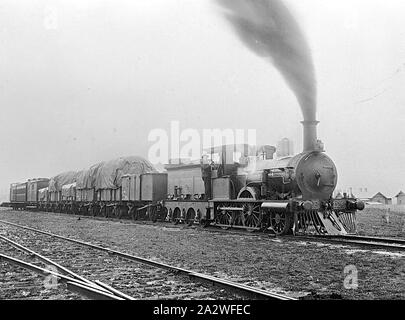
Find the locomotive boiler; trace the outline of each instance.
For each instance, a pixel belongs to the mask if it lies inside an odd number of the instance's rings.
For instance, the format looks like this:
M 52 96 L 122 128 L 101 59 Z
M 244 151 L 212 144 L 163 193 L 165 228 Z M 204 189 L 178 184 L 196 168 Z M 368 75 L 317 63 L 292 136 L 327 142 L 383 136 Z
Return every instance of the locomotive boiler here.
M 316 139 L 316 132 L 314 128 L 318 122 L 303 122 L 304 126 L 304 151 L 294 156 L 284 157 L 280 159 L 274 160 L 271 155 L 265 155 L 268 159 L 259 159 L 251 165 L 241 170 L 246 172 L 246 186 L 238 193 L 238 198 L 249 197 L 271 200 L 285 200 L 290 198 L 294 198 L 311 201 L 311 199 L 326 200 L 330 199 L 337 184 L 337 170 L 335 164 L 324 152 L 322 141 Z M 309 206 L 309 202 L 305 205 Z

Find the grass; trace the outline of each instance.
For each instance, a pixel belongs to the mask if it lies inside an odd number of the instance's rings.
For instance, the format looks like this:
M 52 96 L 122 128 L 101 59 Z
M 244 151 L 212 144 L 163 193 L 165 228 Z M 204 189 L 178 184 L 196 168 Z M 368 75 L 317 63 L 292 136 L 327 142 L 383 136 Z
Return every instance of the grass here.
M 405 208 L 394 206 L 384 206 L 382 205 L 377 207 L 373 206 L 367 207 L 362 211 L 358 212 L 357 217 L 359 235 L 381 236 L 388 237 L 405 237 Z

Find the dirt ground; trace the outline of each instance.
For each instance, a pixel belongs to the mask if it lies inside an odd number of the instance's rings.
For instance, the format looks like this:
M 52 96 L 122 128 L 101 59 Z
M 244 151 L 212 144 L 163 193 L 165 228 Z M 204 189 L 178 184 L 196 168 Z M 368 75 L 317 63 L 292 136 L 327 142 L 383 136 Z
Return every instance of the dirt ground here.
M 1 210 L 0 219 L 25 225 L 116 249 L 122 251 L 163 262 L 247 284 L 275 292 L 288 294 L 297 297 L 328 299 L 405 299 L 405 253 L 389 252 L 382 250 L 363 250 L 353 247 L 283 239 L 276 239 L 266 236 L 259 236 L 221 232 L 216 232 L 198 227 L 175 227 L 170 224 L 142 224 L 125 221 L 86 218 L 63 214 Z M 360 232 L 393 236 L 388 232 L 394 232 L 398 236 L 404 235 L 402 229 L 392 225 L 397 218 L 392 217 L 387 225 L 377 223 L 379 212 L 375 211 L 370 212 L 364 211 L 358 218 Z

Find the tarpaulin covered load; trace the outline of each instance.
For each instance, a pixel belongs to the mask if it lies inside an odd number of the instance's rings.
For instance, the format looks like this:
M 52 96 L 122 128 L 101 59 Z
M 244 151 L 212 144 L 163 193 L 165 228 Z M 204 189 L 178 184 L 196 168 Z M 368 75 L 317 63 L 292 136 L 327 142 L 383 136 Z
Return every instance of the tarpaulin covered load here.
M 65 185 L 76 182 L 78 172 L 74 171 L 68 171 L 70 172 L 65 172 L 51 178 L 49 182 L 49 191 L 52 192 L 60 191 L 62 190 L 62 186 Z
M 153 165 L 147 160 L 141 157 L 135 156 L 131 156 L 127 157 L 120 157 L 120 158 L 105 162 L 101 165 L 97 171 L 95 184 L 96 190 L 103 189 L 113 189 L 117 188 L 121 186 L 121 179 L 123 175 L 128 174 L 142 174 L 146 173 L 157 172 Z
M 47 200 L 48 192 L 48 187 L 40 189 L 38 191 L 38 201 L 45 201 Z
M 65 200 L 70 199 L 75 197 L 76 189 L 76 183 L 69 183 L 71 184 L 63 185 L 62 188 L 62 199 Z
M 90 167 L 89 169 L 85 170 L 79 172 L 77 176 L 76 183 L 77 183 L 76 188 L 80 190 L 83 189 L 91 189 L 95 187 L 96 179 L 99 168 L 104 164 L 104 162 L 100 162 Z

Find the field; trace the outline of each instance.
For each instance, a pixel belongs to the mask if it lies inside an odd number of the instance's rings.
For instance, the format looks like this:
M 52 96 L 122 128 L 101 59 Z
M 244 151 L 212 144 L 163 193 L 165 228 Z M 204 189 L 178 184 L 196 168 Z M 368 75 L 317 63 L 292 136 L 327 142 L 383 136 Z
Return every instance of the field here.
M 372 206 L 370 207 L 366 207 L 366 209 L 358 213 L 357 217 L 358 227 L 358 231 L 359 235 L 381 236 L 388 237 L 401 237 L 405 238 L 405 208 L 401 208 L 394 206 Z

